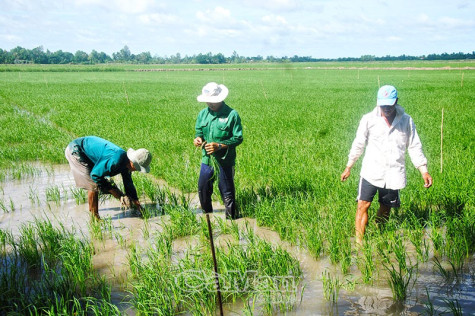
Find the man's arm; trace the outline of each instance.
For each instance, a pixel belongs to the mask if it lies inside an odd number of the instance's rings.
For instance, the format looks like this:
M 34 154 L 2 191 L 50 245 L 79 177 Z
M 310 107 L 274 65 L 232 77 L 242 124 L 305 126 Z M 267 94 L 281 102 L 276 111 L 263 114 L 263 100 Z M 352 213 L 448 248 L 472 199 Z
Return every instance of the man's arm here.
M 340 180 L 344 181 L 350 177 L 351 171 L 352 166 L 354 165 L 364 151 L 367 141 L 368 134 L 367 121 L 365 115 L 361 120 L 358 127 L 357 132 L 348 156 L 348 161 L 345 169 L 341 175 Z
M 422 150 L 422 145 L 412 118 L 411 117 L 409 121 L 408 142 L 408 153 L 413 164 L 420 172 L 422 177 L 424 181 L 424 187 L 428 188 L 432 186 L 433 181 L 432 178 L 428 172 L 427 165 L 427 159 L 424 154 Z

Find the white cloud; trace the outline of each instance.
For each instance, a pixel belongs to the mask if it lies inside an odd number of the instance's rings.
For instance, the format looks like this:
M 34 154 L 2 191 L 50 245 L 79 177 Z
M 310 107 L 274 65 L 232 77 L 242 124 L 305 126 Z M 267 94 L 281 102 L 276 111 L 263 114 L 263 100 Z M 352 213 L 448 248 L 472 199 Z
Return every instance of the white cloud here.
M 262 21 L 271 26 L 287 26 L 288 24 L 287 20 L 283 17 L 281 16 L 271 15 L 267 15 L 262 17 Z
M 165 14 L 157 13 L 153 13 L 151 14 L 143 14 L 139 16 L 139 19 L 142 23 L 147 24 L 166 24 L 175 23 L 179 21 L 180 19 L 176 16 Z
M 126 0 L 75 0 L 75 4 L 79 6 L 88 6 L 95 5 L 109 10 L 116 11 L 129 14 L 138 14 L 146 12 L 154 5 L 154 0 L 132 0 L 134 1 Z
M 5 41 L 13 43 L 21 41 L 22 38 L 18 36 L 9 34 L 0 34 L 0 39 L 5 40 Z
M 212 10 L 201 11 L 197 11 L 196 14 L 197 19 L 202 22 L 213 24 L 214 23 L 220 23 L 224 21 L 229 21 L 229 18 L 231 18 L 231 11 L 222 7 L 218 6 Z

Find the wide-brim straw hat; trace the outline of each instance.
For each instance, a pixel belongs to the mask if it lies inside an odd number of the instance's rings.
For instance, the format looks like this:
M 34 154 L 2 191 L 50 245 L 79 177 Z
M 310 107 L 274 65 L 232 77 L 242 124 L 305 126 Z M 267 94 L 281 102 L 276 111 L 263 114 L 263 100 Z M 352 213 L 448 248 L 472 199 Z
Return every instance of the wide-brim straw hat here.
M 205 85 L 202 90 L 202 94 L 197 97 L 198 102 L 215 103 L 219 103 L 225 100 L 229 92 L 228 88 L 224 85 L 222 84 L 218 84 L 214 82 L 210 82 Z

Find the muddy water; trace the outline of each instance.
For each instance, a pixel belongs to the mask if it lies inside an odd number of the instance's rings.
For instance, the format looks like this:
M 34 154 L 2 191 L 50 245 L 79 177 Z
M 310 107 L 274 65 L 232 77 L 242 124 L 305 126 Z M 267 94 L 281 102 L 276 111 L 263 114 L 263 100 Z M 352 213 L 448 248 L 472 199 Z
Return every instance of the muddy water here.
M 246 225 L 252 228 L 258 236 L 276 245 L 280 245 L 299 261 L 303 274 L 303 284 L 305 285 L 300 304 L 288 315 L 415 315 L 423 313 L 428 291 L 435 309 L 441 312 L 447 311 L 447 304 L 443 300 L 448 297 L 452 300 L 457 299 L 466 315 L 475 315 L 475 257 L 470 258 L 465 266 L 464 273 L 459 284 L 451 285 L 445 284 L 443 278 L 435 273 L 432 261 L 420 264 L 417 280 L 407 300 L 404 305 L 394 304 L 391 291 L 384 278 L 372 286 L 359 285 L 349 290 L 341 289 L 337 304 L 333 305 L 324 299 L 321 277 L 324 271 L 339 275 L 342 282 L 346 278 L 357 280 L 361 274 L 354 263 L 348 277 L 341 276 L 338 267 L 331 264 L 327 258 L 314 259 L 306 250 L 281 240 L 276 232 L 266 228 L 258 227 L 254 219 L 243 218 L 236 221 L 242 230 Z M 67 165 L 46 168 L 38 166 L 39 173 L 21 180 L 6 180 L 0 183 L 0 198 L 8 212 L 0 209 L 0 229 L 12 231 L 13 235 L 18 235 L 21 225 L 39 218 L 62 224 L 69 230 L 74 229 L 78 235 L 89 237 L 89 229 L 90 217 L 87 210 L 87 204 L 77 205 L 71 191 L 74 187 L 74 181 Z M 148 244 L 148 238 L 162 230 L 167 220 L 167 216 L 157 216 L 147 220 L 140 219 L 132 210 L 121 210 L 118 200 L 111 199 L 100 201 L 100 216 L 110 222 L 112 233 L 101 241 L 95 241 L 96 252 L 93 259 L 95 269 L 107 278 L 113 287 L 112 299 L 128 315 L 136 314 L 127 302 L 126 281 L 128 277 L 127 246 L 134 242 L 144 247 Z M 186 237 L 173 241 L 173 252 L 178 253 L 198 242 L 196 237 Z M 225 304 L 225 313 L 241 314 L 244 303 Z M 60 200 L 56 201 L 47 201 L 47 192 L 53 189 L 59 191 Z M 214 215 L 224 218 L 221 205 L 217 204 L 214 208 L 218 210 Z M 216 244 L 224 244 L 227 236 L 217 236 Z M 192 202 L 198 208 L 196 198 L 191 198 Z

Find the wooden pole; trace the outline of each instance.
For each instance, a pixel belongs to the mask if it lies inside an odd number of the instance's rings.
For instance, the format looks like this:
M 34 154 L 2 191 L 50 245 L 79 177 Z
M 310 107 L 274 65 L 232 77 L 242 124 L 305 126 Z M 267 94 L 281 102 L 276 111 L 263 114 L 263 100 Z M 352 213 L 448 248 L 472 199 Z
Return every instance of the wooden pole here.
M 216 290 L 217 288 L 218 303 L 220 310 L 220 315 L 222 316 L 224 315 L 223 311 L 221 293 L 220 288 L 219 277 L 216 258 L 213 238 L 211 225 L 209 215 L 209 213 L 206 213 L 206 217 L 207 221 L 209 235 L 210 239 L 210 243 L 213 261 L 214 267 L 215 276 Z
M 441 123 L 441 133 L 440 150 L 440 173 L 444 172 L 443 171 L 443 130 L 444 112 L 444 108 L 442 108 Z

